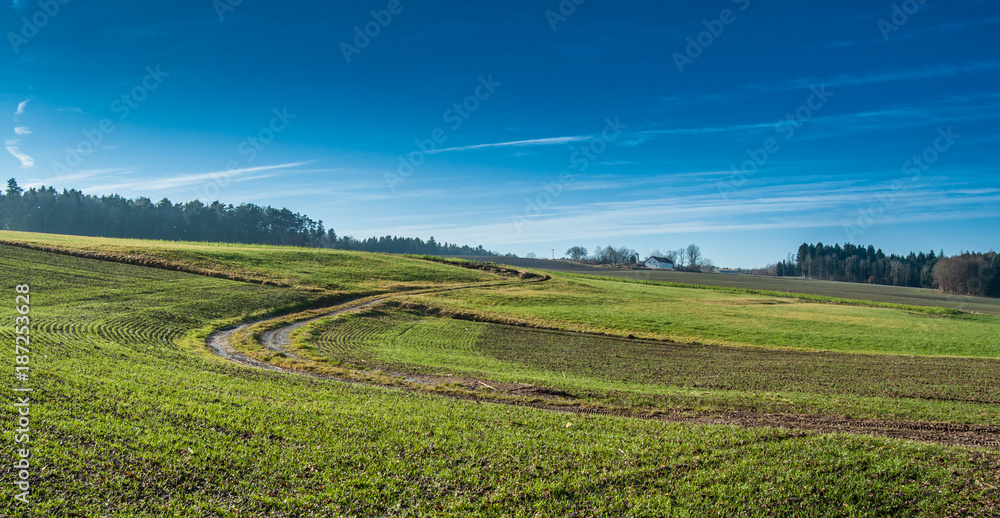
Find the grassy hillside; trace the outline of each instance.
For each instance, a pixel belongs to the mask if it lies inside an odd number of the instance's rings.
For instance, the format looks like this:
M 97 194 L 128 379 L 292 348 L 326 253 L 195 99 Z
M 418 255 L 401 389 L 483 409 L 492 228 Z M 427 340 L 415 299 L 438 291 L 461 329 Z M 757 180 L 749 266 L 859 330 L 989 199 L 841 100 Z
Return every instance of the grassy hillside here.
M 489 273 L 397 256 L 325 249 L 224 244 L 193 243 L 84 237 L 0 231 L 0 243 L 14 243 L 56 252 L 73 253 L 113 261 L 127 260 L 135 264 L 142 264 L 258 283 L 350 295 L 366 293 L 382 293 L 441 285 L 493 281 L 497 278 Z
M 187 273 L 0 246 L 0 286 L 12 303 L 15 285 L 31 285 L 32 504 L 14 503 L 13 443 L 0 450 L 0 496 L 7 516 L 626 516 L 901 515 L 905 516 L 990 515 L 1000 507 L 1000 455 L 993 451 L 930 445 L 862 436 L 803 433 L 778 429 L 693 425 L 554 412 L 452 399 L 254 369 L 230 363 L 207 353 L 203 340 L 212 329 L 247 318 L 286 313 L 313 304 L 319 297 L 496 279 L 487 273 L 395 257 L 333 253 L 317 261 L 305 250 L 94 240 L 81 247 L 113 254 L 142 254 L 203 267 L 224 267 L 302 285 L 302 289 L 239 282 Z M 12 344 L 14 307 L 0 304 L 0 340 Z M 1 355 L 8 366 L 14 363 L 12 346 Z M 552 370 L 540 359 L 535 368 Z M 75 238 L 59 245 L 75 247 Z

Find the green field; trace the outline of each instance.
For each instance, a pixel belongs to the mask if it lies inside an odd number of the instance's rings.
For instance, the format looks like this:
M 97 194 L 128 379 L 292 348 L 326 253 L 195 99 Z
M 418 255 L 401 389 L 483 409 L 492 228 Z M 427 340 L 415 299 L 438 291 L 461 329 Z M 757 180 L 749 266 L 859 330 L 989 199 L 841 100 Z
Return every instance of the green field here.
M 501 289 L 477 290 L 413 296 L 412 300 L 431 306 L 444 306 L 487 317 L 491 320 L 523 323 L 535 326 L 668 340 L 684 343 L 923 355 L 943 355 L 994 358 L 1000 357 L 1000 317 L 941 311 L 928 308 L 897 309 L 826 303 L 789 297 L 735 293 L 730 291 L 628 283 L 574 276 L 562 276 L 545 283 L 509 286 Z
M 738 274 L 700 273 L 647 270 L 620 270 L 607 273 L 610 277 L 660 282 L 732 287 L 809 294 L 842 298 L 869 300 L 879 302 L 952 308 L 964 311 L 995 315 L 1000 315 L 1000 299 L 944 294 L 931 289 L 830 281 L 784 277 L 780 278 Z
M 993 424 L 1000 420 L 1000 360 L 832 353 L 680 344 L 563 332 L 431 316 L 422 311 L 389 306 L 321 321 L 303 330 L 297 340 L 302 352 L 335 365 L 409 373 L 464 376 L 485 380 L 491 387 L 500 382 L 532 384 L 580 400 L 580 404 L 603 403 L 645 410 L 714 412 L 733 411 L 786 413 L 864 418 Z
M 994 516 L 1000 508 L 1000 454 L 996 449 L 948 446 L 866 435 L 816 433 L 774 428 L 707 425 L 552 411 L 256 369 L 224 360 L 209 353 L 204 340 L 213 330 L 242 321 L 264 319 L 362 296 L 399 294 L 372 311 L 318 321 L 295 336 L 301 349 L 347 366 L 365 361 L 425 372 L 470 373 L 562 387 L 575 395 L 656 406 L 690 402 L 692 390 L 710 393 L 705 403 L 733 410 L 741 393 L 797 393 L 859 412 L 885 411 L 890 403 L 864 403 L 881 398 L 898 401 L 955 397 L 954 422 L 989 422 L 973 415 L 996 402 L 996 317 L 828 304 L 795 299 L 561 277 L 530 283 L 465 268 L 407 258 L 336 251 L 72 238 L 0 232 L 0 240 L 32 240 L 33 246 L 90 254 L 101 260 L 0 245 L 0 286 L 10 300 L 0 311 L 4 361 L 13 366 L 14 285 L 31 285 L 31 505 L 15 502 L 13 419 L 5 419 L 5 446 L 0 452 L 4 512 L 10 516 L 829 516 Z M 678 340 L 683 362 L 662 362 L 655 342 L 573 334 L 569 330 Z M 837 354 L 813 350 L 874 351 L 890 359 L 859 372 Z M 948 416 L 931 401 L 887 415 Z M 414 289 L 478 285 L 504 283 L 499 287 L 414 295 Z M 819 364 L 816 378 L 789 367 L 790 381 L 770 368 Z M 405 303 L 444 309 L 442 317 L 405 309 Z M 563 329 L 548 331 L 502 325 L 503 321 Z M 412 341 L 395 339 L 407 325 L 417 329 Z M 451 319 L 489 316 L 499 323 Z M 243 282 L 216 277 L 234 272 Z

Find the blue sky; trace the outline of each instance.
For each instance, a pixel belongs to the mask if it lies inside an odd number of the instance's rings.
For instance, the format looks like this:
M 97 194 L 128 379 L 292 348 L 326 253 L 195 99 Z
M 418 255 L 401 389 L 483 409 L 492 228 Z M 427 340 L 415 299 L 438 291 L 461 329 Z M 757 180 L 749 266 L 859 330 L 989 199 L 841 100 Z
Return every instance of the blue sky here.
M 421 0 L 338 2 L 227 0 L 140 2 L 57 0 L 20 0 L 3 6 L 4 51 L 0 51 L 0 112 L 8 115 L 0 173 L 27 186 L 50 185 L 101 194 L 285 206 L 323 221 L 343 236 L 404 235 L 546 256 L 573 246 L 624 245 L 645 253 L 697 244 L 719 266 L 759 266 L 782 259 L 804 242 L 875 244 L 887 252 L 995 250 L 1000 236 L 1000 124 L 1000 4 L 994 1 L 812 2 L 737 0 L 697 2 L 566 0 L 479 3 Z

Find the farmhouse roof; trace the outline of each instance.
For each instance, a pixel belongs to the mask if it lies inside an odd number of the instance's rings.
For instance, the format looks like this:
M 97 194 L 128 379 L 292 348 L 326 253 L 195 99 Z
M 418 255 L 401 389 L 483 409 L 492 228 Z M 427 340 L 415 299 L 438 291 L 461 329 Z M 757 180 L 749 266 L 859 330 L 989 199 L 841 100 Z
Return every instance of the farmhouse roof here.
M 661 257 L 652 256 L 647 259 L 648 260 L 657 260 L 658 262 L 667 263 L 672 263 L 674 262 L 669 259 Z

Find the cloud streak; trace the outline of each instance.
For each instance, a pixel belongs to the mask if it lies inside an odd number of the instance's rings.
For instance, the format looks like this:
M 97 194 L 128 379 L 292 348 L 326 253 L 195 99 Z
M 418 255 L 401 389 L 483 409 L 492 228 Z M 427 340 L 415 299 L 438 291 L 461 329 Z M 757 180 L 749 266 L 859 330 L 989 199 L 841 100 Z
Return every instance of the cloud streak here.
M 20 150 L 21 139 L 7 139 L 5 143 L 6 150 L 15 158 L 19 160 L 22 168 L 29 168 L 34 167 L 35 161 L 33 157 Z M 19 103 L 15 112 L 15 120 L 19 119 L 25 112 L 27 104 L 32 100 L 30 98 Z M 14 131 L 15 135 L 29 135 L 32 133 L 29 128 L 22 126 L 15 126 Z M 15 0 L 14 7 L 18 8 L 18 2 Z
M 115 168 L 105 168 L 101 169 L 95 169 L 83 170 L 65 174 L 47 180 L 37 179 L 32 179 L 24 185 L 25 188 L 38 187 L 45 185 L 55 186 L 77 180 L 108 175 L 117 173 L 122 174 L 131 174 L 133 171 L 129 169 Z
M 826 78 L 814 77 L 797 78 L 782 83 L 770 84 L 759 84 L 747 85 L 752 90 L 768 93 L 807 89 L 813 86 L 822 84 L 830 88 L 846 86 L 858 86 L 879 83 L 948 77 L 992 71 L 1000 69 L 1000 60 L 990 59 L 960 65 L 940 64 L 910 69 L 885 72 L 875 72 L 863 75 L 849 74 L 842 74 Z
M 795 139 L 822 139 L 890 129 L 908 128 L 920 124 L 945 124 L 963 121 L 975 121 L 992 120 L 1000 117 L 1000 111 L 996 110 L 997 93 L 966 95 L 920 103 L 904 104 L 865 111 L 813 117 L 808 123 L 811 129 L 808 133 L 795 135 Z M 641 142 L 660 136 L 693 137 L 708 135 L 762 135 L 773 132 L 782 125 L 795 125 L 787 122 L 774 122 L 739 123 L 726 126 L 686 127 L 647 130 L 626 134 L 638 137 Z
M 429 154 L 434 154 L 446 152 L 462 151 L 483 149 L 509 147 L 536 146 L 555 145 L 559 145 L 588 140 L 591 136 L 564 136 L 562 137 L 556 137 L 504 142 L 473 145 L 432 150 L 427 152 Z
M 8 140 L 5 142 L 6 150 L 14 157 L 20 161 L 22 168 L 30 168 L 35 166 L 35 162 L 33 157 L 21 151 L 19 147 L 20 140 Z
M 520 230 L 510 220 L 510 209 L 493 214 L 479 224 L 467 225 L 445 214 L 436 225 L 422 227 L 422 231 L 438 238 L 456 242 L 473 242 L 489 235 L 491 246 L 534 244 L 568 240 L 606 240 L 610 235 L 619 238 L 659 238 L 673 234 L 746 232 L 791 229 L 827 228 L 840 236 L 843 226 L 857 218 L 859 210 L 866 209 L 891 195 L 892 202 L 876 215 L 874 226 L 939 222 L 967 219 L 971 210 L 983 218 L 1000 217 L 1000 187 L 979 187 L 972 177 L 956 180 L 949 171 L 945 176 L 925 177 L 904 191 L 893 194 L 888 183 L 871 183 L 863 178 L 844 180 L 837 178 L 808 180 L 795 184 L 775 184 L 747 190 L 738 198 L 723 199 L 706 187 L 696 193 L 669 193 L 663 196 L 635 198 L 629 195 L 586 203 L 558 204 L 545 208 Z M 344 229 L 348 233 L 365 235 L 402 232 L 412 225 L 412 215 L 398 215 L 400 226 L 390 225 L 386 228 Z M 606 189 L 609 193 L 615 190 L 610 184 Z
M 761 98 L 763 94 L 780 93 L 796 90 L 807 90 L 812 87 L 822 85 L 831 88 L 868 85 L 889 82 L 951 77 L 1000 70 L 1000 62 L 996 58 L 958 65 L 946 64 L 930 65 L 918 68 L 903 69 L 862 74 L 843 74 L 827 77 L 816 76 L 795 78 L 778 83 L 754 83 L 747 85 L 741 90 L 719 93 L 698 93 L 686 92 L 658 97 L 659 109 L 672 110 L 688 106 L 694 103 L 711 104 L 730 104 L 753 98 Z
M 267 166 L 239 169 L 231 171 L 219 171 L 203 173 L 177 175 L 165 178 L 95 186 L 85 189 L 89 191 L 96 191 L 105 192 L 123 189 L 135 189 L 160 191 L 201 184 L 210 181 L 218 181 L 224 179 L 231 179 L 250 173 L 296 168 L 311 163 L 310 161 L 303 161 Z
M 918 29 L 908 30 L 898 34 L 893 33 L 891 37 L 896 41 L 917 39 L 929 35 L 938 35 L 942 33 L 958 32 L 977 27 L 991 25 L 995 25 L 1000 23 L 1000 17 L 991 17 L 951 22 L 930 27 L 926 27 Z M 843 40 L 832 42 L 830 45 L 834 47 L 850 47 L 869 44 L 876 44 L 880 45 L 885 43 L 885 39 L 881 37 L 877 38 Z M 928 9 L 931 5 L 925 5 L 921 9 Z

